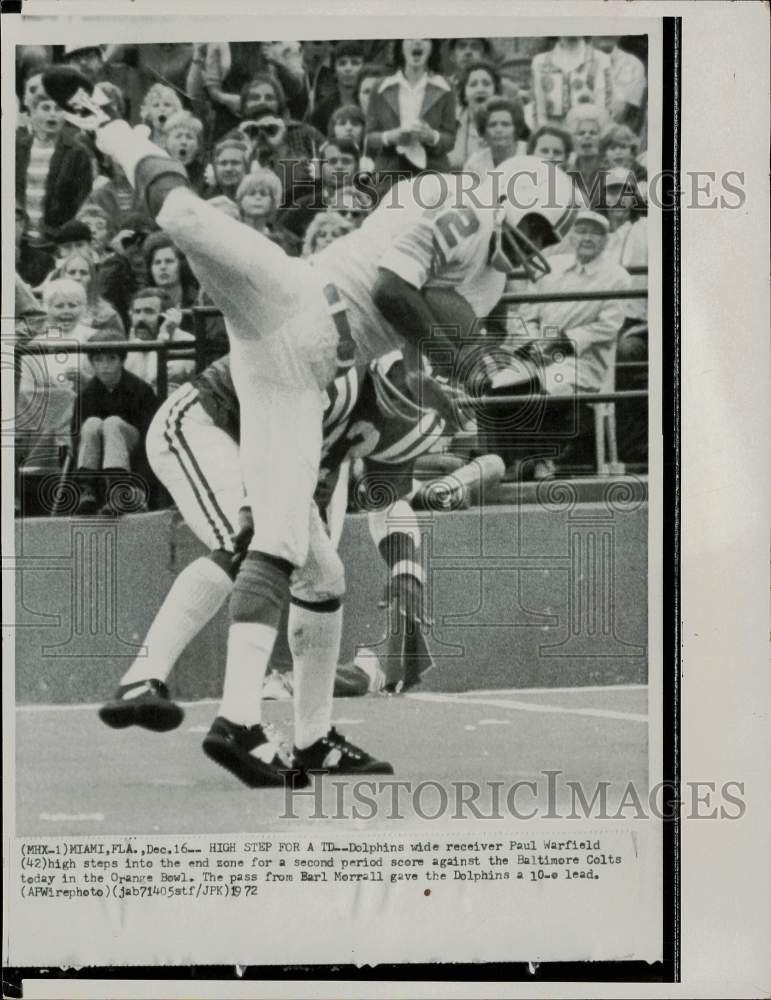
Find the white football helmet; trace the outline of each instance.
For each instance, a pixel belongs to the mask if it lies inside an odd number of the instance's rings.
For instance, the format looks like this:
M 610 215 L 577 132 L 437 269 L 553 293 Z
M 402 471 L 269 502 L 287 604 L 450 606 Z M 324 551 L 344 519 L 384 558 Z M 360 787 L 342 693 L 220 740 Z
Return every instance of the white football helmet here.
M 515 156 L 504 161 L 489 171 L 493 194 L 498 206 L 495 231 L 496 241 L 490 263 L 498 270 L 519 273 L 532 280 L 551 270 L 540 250 L 558 243 L 567 235 L 579 210 L 586 207 L 583 199 L 568 175 L 555 165 L 530 156 Z

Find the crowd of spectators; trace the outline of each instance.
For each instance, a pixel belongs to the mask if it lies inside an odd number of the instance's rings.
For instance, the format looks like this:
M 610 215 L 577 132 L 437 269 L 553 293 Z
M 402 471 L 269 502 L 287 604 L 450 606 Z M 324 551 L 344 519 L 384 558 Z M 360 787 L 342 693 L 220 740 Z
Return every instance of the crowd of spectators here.
M 551 249 L 552 274 L 541 281 L 542 290 L 585 290 L 645 286 L 646 279 L 626 272 L 647 267 L 647 235 L 645 226 L 646 38 L 594 38 L 232 42 L 19 47 L 16 62 L 16 313 L 18 341 L 192 340 L 191 306 L 207 304 L 183 255 L 144 211 L 120 167 L 97 152 L 90 140 L 65 122 L 62 112 L 43 90 L 42 73 L 52 62 L 73 64 L 109 94 L 114 112 L 149 129 L 152 139 L 186 167 L 192 186 L 219 208 L 275 241 L 290 255 L 311 255 L 359 225 L 381 197 L 390 178 L 429 171 L 482 173 L 517 153 L 528 153 L 568 170 L 591 210 L 561 245 Z M 155 353 L 123 352 L 118 345 L 108 359 L 119 358 L 118 373 L 97 354 L 24 356 L 17 372 L 18 461 L 30 469 L 59 467 L 63 449 L 70 449 L 79 468 L 99 450 L 120 453 L 128 463 L 141 441 L 150 396 L 135 389 L 139 379 L 154 399 L 158 363 Z M 643 362 L 648 354 L 645 300 L 609 301 L 519 311 L 517 327 L 490 318 L 498 358 L 546 357 L 555 351 L 538 347 L 544 329 L 557 325 L 573 346 L 576 373 L 569 390 L 591 391 L 607 386 L 616 358 Z M 99 432 L 76 416 L 79 398 L 104 400 L 119 384 L 122 402 Z M 190 359 L 169 361 L 169 383 L 175 386 L 192 375 Z M 554 392 L 554 380 L 528 377 L 540 392 Z M 211 338 L 224 348 L 223 330 L 210 323 Z M 522 291 L 525 285 L 514 276 L 507 290 Z M 35 406 L 44 385 L 47 405 Z M 139 429 L 139 444 L 126 425 Z

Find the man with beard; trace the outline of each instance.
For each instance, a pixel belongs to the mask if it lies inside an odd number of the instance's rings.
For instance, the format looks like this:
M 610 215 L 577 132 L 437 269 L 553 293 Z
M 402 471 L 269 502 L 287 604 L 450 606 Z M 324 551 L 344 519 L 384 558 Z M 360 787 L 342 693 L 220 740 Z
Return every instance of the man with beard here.
M 179 310 L 169 306 L 165 292 L 157 288 L 143 288 L 134 294 L 131 301 L 129 338 L 139 340 L 194 341 L 193 335 L 179 329 L 181 314 Z M 135 350 L 129 354 L 124 366 L 125 370 L 142 379 L 156 389 L 157 385 L 157 354 L 153 352 L 142 353 Z M 194 362 L 185 360 L 170 360 L 166 363 L 169 387 L 179 386 L 193 374 Z

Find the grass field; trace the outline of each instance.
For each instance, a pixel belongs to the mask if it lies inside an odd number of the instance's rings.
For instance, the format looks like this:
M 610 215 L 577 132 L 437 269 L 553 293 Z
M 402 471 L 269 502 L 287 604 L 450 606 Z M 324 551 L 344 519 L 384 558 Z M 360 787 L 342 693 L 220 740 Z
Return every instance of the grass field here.
M 381 810 L 370 822 L 334 819 L 336 806 L 328 777 L 319 794 L 295 798 L 290 805 L 297 819 L 286 818 L 287 803 L 283 789 L 249 790 L 204 757 L 199 746 L 218 707 L 214 701 L 199 701 L 185 705 L 186 716 L 179 730 L 161 735 L 135 729 L 115 732 L 99 722 L 94 705 L 20 706 L 16 712 L 16 832 L 18 836 L 130 834 L 180 834 L 294 830 L 341 829 L 395 830 L 402 827 Z M 419 692 L 396 698 L 378 696 L 335 700 L 334 723 L 353 742 L 394 763 L 394 781 L 437 782 L 445 789 L 453 782 L 503 782 L 506 788 L 518 781 L 538 781 L 537 793 L 516 801 L 523 812 L 546 804 L 547 784 L 542 771 L 562 771 L 565 780 L 581 782 L 589 795 L 597 781 L 611 782 L 609 801 L 619 800 L 627 783 L 634 783 L 643 798 L 647 783 L 648 736 L 647 688 L 643 684 L 606 687 L 486 690 L 454 694 Z M 420 813 L 432 814 L 441 807 L 441 792 L 427 789 L 416 814 L 414 797 L 401 797 L 399 806 L 410 826 L 426 824 Z M 291 742 L 291 702 L 266 703 L 265 716 Z M 569 811 L 567 788 L 557 785 L 557 807 Z M 485 814 L 491 811 L 490 798 L 484 792 L 477 805 Z

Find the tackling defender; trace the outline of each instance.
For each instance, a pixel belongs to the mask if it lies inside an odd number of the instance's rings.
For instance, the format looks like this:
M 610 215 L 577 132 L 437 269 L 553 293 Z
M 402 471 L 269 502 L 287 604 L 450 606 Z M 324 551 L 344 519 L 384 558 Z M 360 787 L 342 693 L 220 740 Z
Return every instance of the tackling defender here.
M 110 121 L 89 81 L 71 70 L 53 69 L 44 75 L 44 89 L 64 107 L 69 121 L 96 133 L 97 146 L 120 163 L 142 199 L 187 256 L 203 287 L 223 312 L 231 345 L 235 388 L 241 402 L 242 476 L 254 515 L 254 534 L 232 595 L 226 669 L 236 691 L 260 691 L 293 568 L 304 565 L 313 528 L 311 505 L 321 445 L 322 392 L 339 360 L 352 361 L 354 346 L 365 361 L 398 345 L 407 352 L 408 379 L 418 379 L 421 349 L 436 327 L 436 318 L 419 290 L 429 282 L 456 288 L 480 315 L 486 315 L 501 295 L 505 273 L 513 268 L 548 267 L 537 249 L 558 241 L 570 225 L 574 195 L 569 178 L 531 158 L 516 158 L 499 166 L 496 179 L 473 196 L 455 190 L 452 178 L 436 178 L 428 183 L 440 186 L 432 208 L 426 211 L 425 177 L 394 186 L 400 200 L 380 206 L 359 232 L 335 243 L 333 255 L 314 266 L 287 256 L 267 239 L 222 214 L 190 192 L 184 168 L 124 121 Z M 254 754 L 270 755 L 268 745 L 261 749 L 259 726 L 253 726 L 249 736 Z M 325 631 L 315 614 L 307 629 L 323 644 Z M 428 383 L 408 384 L 413 393 Z
M 147 435 L 147 454 L 152 467 L 171 494 L 187 525 L 211 551 L 185 568 L 176 578 L 144 641 L 148 656 L 136 660 L 123 678 L 114 698 L 99 711 L 103 721 L 116 729 L 135 724 L 160 732 L 175 728 L 183 718 L 182 709 L 169 699 L 165 683 L 180 653 L 217 612 L 232 591 L 239 560 L 234 555 L 239 519 L 245 500 L 241 483 L 238 453 L 240 406 L 230 375 L 230 358 L 226 356 L 208 367 L 192 384 L 180 387 L 161 407 Z M 377 510 L 370 514 L 371 534 L 391 572 L 390 588 L 397 610 L 414 622 L 423 623 L 423 593 L 419 555 L 420 535 L 414 513 L 400 497 L 411 491 L 413 460 L 435 448 L 446 429 L 444 419 L 434 410 L 420 409 L 403 394 L 403 362 L 397 352 L 365 366 L 355 365 L 328 388 L 317 502 L 325 511 L 342 463 L 351 458 L 366 457 L 370 465 L 370 493 L 378 497 Z M 392 769 L 341 738 L 331 727 L 332 691 L 339 649 L 345 571 L 333 548 L 316 542 L 304 567 L 292 574 L 289 637 L 295 672 L 295 766 L 304 771 L 319 769 L 336 749 L 335 772 L 392 773 Z M 253 755 L 245 740 L 230 739 L 232 732 L 252 728 L 261 697 L 260 690 L 241 691 L 227 675 L 219 715 L 203 744 L 206 753 L 250 786 L 272 783 L 271 761 Z M 324 641 L 309 646 L 303 637 L 306 615 L 320 615 L 329 628 Z M 316 511 L 312 528 L 315 538 L 326 531 Z

